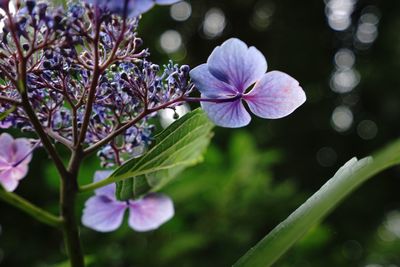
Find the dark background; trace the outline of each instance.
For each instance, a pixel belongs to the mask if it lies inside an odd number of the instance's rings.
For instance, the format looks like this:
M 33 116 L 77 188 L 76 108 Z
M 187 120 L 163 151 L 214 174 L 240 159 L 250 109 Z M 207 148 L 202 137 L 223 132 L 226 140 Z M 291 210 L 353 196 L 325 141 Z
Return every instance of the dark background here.
M 231 37 L 237 37 L 261 50 L 267 58 L 270 70 L 282 70 L 299 80 L 308 97 L 306 104 L 288 118 L 272 121 L 256 119 L 246 129 L 230 130 L 218 128 L 212 145 L 206 155 L 204 163 L 183 173 L 179 179 L 164 190 L 175 200 L 176 217 L 157 231 L 143 234 L 133 232 L 125 225 L 115 233 L 101 234 L 83 228 L 82 235 L 85 249 L 93 266 L 119 267 L 142 266 L 229 266 L 313 193 L 342 165 L 353 156 L 364 157 L 398 137 L 400 128 L 400 0 L 365 1 L 345 0 L 340 1 L 246 0 L 190 1 L 192 11 L 190 18 L 181 22 L 171 17 L 169 7 L 158 7 L 143 16 L 139 32 L 152 53 L 151 60 L 161 65 L 171 58 L 181 64 L 188 64 L 193 67 L 206 61 L 213 48 Z M 319 226 L 315 228 L 294 247 L 276 266 L 316 267 L 323 266 L 346 266 L 391 267 L 400 266 L 400 196 L 399 169 L 392 169 L 376 177 L 364 185 L 341 205 Z M 66 258 L 59 233 L 42 225 L 4 203 L 0 203 L 0 266 L 55 266 Z M 31 172 L 18 189 L 18 193 L 49 210 L 57 211 L 57 177 L 44 152 L 37 152 L 31 166 Z M 338 2 L 337 8 L 354 7 L 349 13 L 350 26 L 343 30 L 329 24 L 327 5 Z M 88 182 L 99 165 L 95 158 L 86 163 L 80 176 Z M 356 62 L 351 66 L 336 65 L 335 56 L 343 48 Z M 346 71 L 341 80 L 346 92 L 340 94 L 330 80 L 336 71 Z M 166 30 L 172 30 L 179 32 L 182 42 L 177 51 L 166 52 L 178 39 Z M 81 198 L 82 203 L 87 199 L 87 195 Z

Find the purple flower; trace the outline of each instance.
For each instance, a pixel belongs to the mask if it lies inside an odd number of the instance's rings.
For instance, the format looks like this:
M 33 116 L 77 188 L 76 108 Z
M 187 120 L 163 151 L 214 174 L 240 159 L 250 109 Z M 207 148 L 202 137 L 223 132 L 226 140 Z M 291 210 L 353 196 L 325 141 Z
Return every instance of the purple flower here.
M 128 222 L 130 227 L 135 230 L 141 232 L 148 231 L 156 229 L 173 217 L 174 211 L 172 200 L 166 196 L 159 194 L 150 194 L 138 200 L 118 201 L 115 197 L 115 192 L 116 188 L 115 184 L 111 184 L 95 191 L 95 195 L 87 200 L 83 214 L 82 223 L 87 227 L 100 232 L 109 232 L 117 229 L 122 223 L 125 212 L 129 208 L 129 218 Z M 113 172 L 109 171 L 96 171 L 94 178 L 95 182 L 106 178 Z
M 136 17 L 150 10 L 153 6 L 157 4 L 162 5 L 168 5 L 176 3 L 182 0 L 128 0 L 128 8 L 127 12 L 128 16 L 132 17 Z M 124 11 L 125 0 L 85 0 L 89 3 L 96 4 L 102 7 L 106 8 L 113 13 L 122 15 Z
M 31 154 L 32 146 L 28 139 L 22 138 L 15 139 L 7 133 L 0 134 L 0 183 L 6 191 L 12 192 L 17 188 L 19 181 L 25 177 L 28 171 L 28 165 L 31 160 Z
M 0 121 L 0 129 L 7 129 L 11 127 L 12 125 L 11 121 L 7 121 L 4 120 Z
M 243 103 L 246 102 L 250 111 L 261 118 L 272 119 L 282 118 L 290 114 L 306 101 L 306 97 L 304 92 L 295 79 L 284 73 L 277 71 L 273 71 L 266 73 L 267 67 L 267 63 L 265 58 L 261 52 L 254 47 L 249 47 L 243 42 L 234 38 L 228 40 L 214 50 L 208 59 L 207 63 L 197 67 L 190 72 L 192 80 L 205 99 L 202 103 L 203 108 L 213 122 L 219 126 L 233 128 L 245 126 L 250 123 L 251 118 Z M 247 91 L 250 86 L 253 86 L 251 90 Z

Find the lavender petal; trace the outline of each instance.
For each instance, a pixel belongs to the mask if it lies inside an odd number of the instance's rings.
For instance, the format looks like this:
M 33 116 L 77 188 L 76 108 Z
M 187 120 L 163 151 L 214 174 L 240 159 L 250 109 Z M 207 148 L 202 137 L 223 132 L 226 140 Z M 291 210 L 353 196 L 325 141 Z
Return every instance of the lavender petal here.
M 273 71 L 264 75 L 260 81 L 256 83 L 255 87 L 247 94 L 243 97 L 247 103 L 251 111 L 256 115 L 262 118 L 275 119 L 284 117 L 290 114 L 307 100 L 304 90 L 299 85 L 298 81 L 287 74 L 277 71 Z
M 172 200 L 168 197 L 164 195 L 158 194 L 151 194 L 139 200 L 130 202 L 129 209 L 130 207 L 129 223 L 130 227 L 137 231 L 141 232 L 154 230 L 158 228 L 163 224 L 172 218 L 174 214 L 174 208 Z
M 203 64 L 193 69 L 190 73 L 191 78 L 197 89 L 205 96 L 211 98 L 222 96 L 227 96 L 236 95 L 237 91 L 230 85 L 218 79 L 211 74 L 208 68 L 208 64 Z
M 116 230 L 122 223 L 124 215 L 127 205 L 123 202 L 115 201 L 105 196 L 93 196 L 85 203 L 85 207 L 83 213 L 82 220 L 82 224 L 87 227 L 95 230 L 101 232 L 108 232 Z
M 251 85 L 255 83 L 267 70 L 267 63 L 265 58 L 261 52 L 254 47 L 248 47 L 245 43 L 240 40 L 235 38 L 231 38 L 223 43 L 222 45 L 214 49 L 207 62 L 210 73 L 218 79 L 235 87 L 237 92 L 242 93 Z
M 232 128 L 236 128 L 243 127 L 249 124 L 251 120 L 251 118 L 249 114 L 240 100 L 238 100 L 231 102 L 219 103 L 201 102 L 202 107 L 207 114 L 211 121 L 212 121 L 217 125 L 223 127 Z

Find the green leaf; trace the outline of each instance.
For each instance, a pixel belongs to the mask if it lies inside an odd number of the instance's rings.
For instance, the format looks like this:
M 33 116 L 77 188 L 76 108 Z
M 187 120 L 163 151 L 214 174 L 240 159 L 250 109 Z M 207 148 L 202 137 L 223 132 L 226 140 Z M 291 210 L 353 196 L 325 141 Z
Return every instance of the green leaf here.
M 151 187 L 148 182 L 146 178 L 146 175 L 143 175 L 139 176 L 123 180 L 116 183 L 117 187 L 116 188 L 116 193 L 117 199 L 122 200 L 126 200 L 130 199 L 135 198 L 147 192 L 151 191 Z
M 374 175 L 388 168 L 400 163 L 400 141 L 397 141 L 373 157 L 366 158 L 359 161 L 354 158 L 341 167 L 335 175 L 319 190 L 285 220 L 274 229 L 253 248 L 248 251 L 233 267 L 266 267 L 271 266 L 302 237 L 311 229 L 320 222 L 345 198 L 349 195 L 364 182 Z
M 81 191 L 91 190 L 108 184 L 117 182 L 117 196 L 120 200 L 124 200 L 138 197 L 146 193 L 159 190 L 174 178 L 182 171 L 189 166 L 194 165 L 201 161 L 203 153 L 209 144 L 212 136 L 212 128 L 215 126 L 209 120 L 202 110 L 199 109 L 187 114 L 172 124 L 165 130 L 155 137 L 154 145 L 141 157 L 132 159 L 119 168 L 108 179 L 93 184 L 82 187 Z

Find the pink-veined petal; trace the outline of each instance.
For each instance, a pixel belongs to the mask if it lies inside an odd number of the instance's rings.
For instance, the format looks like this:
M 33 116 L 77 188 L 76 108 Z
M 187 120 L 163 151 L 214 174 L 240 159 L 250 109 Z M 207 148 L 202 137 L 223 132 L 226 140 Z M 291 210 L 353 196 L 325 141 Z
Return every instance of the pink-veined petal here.
M 207 62 L 210 73 L 218 79 L 233 86 L 240 93 L 244 93 L 247 88 L 261 78 L 267 69 L 267 63 L 265 57 L 259 50 L 254 47 L 249 47 L 242 41 L 235 38 L 231 38 L 223 43 L 222 45 L 214 49 Z
M 245 108 L 241 100 L 240 99 L 235 101 L 222 103 L 202 102 L 201 105 L 203 109 L 206 113 L 212 122 L 213 121 L 216 125 L 223 127 L 232 128 L 236 128 L 243 127 L 249 124 L 251 120 L 250 115 Z
M 129 219 L 129 223 L 130 227 L 136 231 L 142 232 L 154 230 L 158 228 L 163 224 L 172 218 L 174 214 L 174 208 L 172 200 L 168 197 L 164 195 L 158 194 L 151 194 L 141 199 L 130 202 L 129 206 L 130 210 Z
M 258 81 L 250 92 L 243 97 L 246 101 L 251 111 L 256 115 L 262 118 L 272 119 L 276 119 L 284 117 L 290 114 L 306 101 L 306 96 L 304 91 L 299 85 L 298 81 L 285 73 L 277 71 L 273 71 L 266 74 Z
M 93 229 L 100 232 L 108 232 L 116 230 L 122 223 L 127 204 L 123 202 L 119 202 L 109 198 L 106 196 L 93 196 L 87 200 L 83 213 L 82 220 L 82 224 L 89 228 Z
M 211 98 L 222 96 L 233 96 L 238 93 L 232 86 L 220 80 L 219 80 L 210 73 L 207 64 L 203 64 L 190 71 L 190 76 L 197 89 L 205 96 Z

